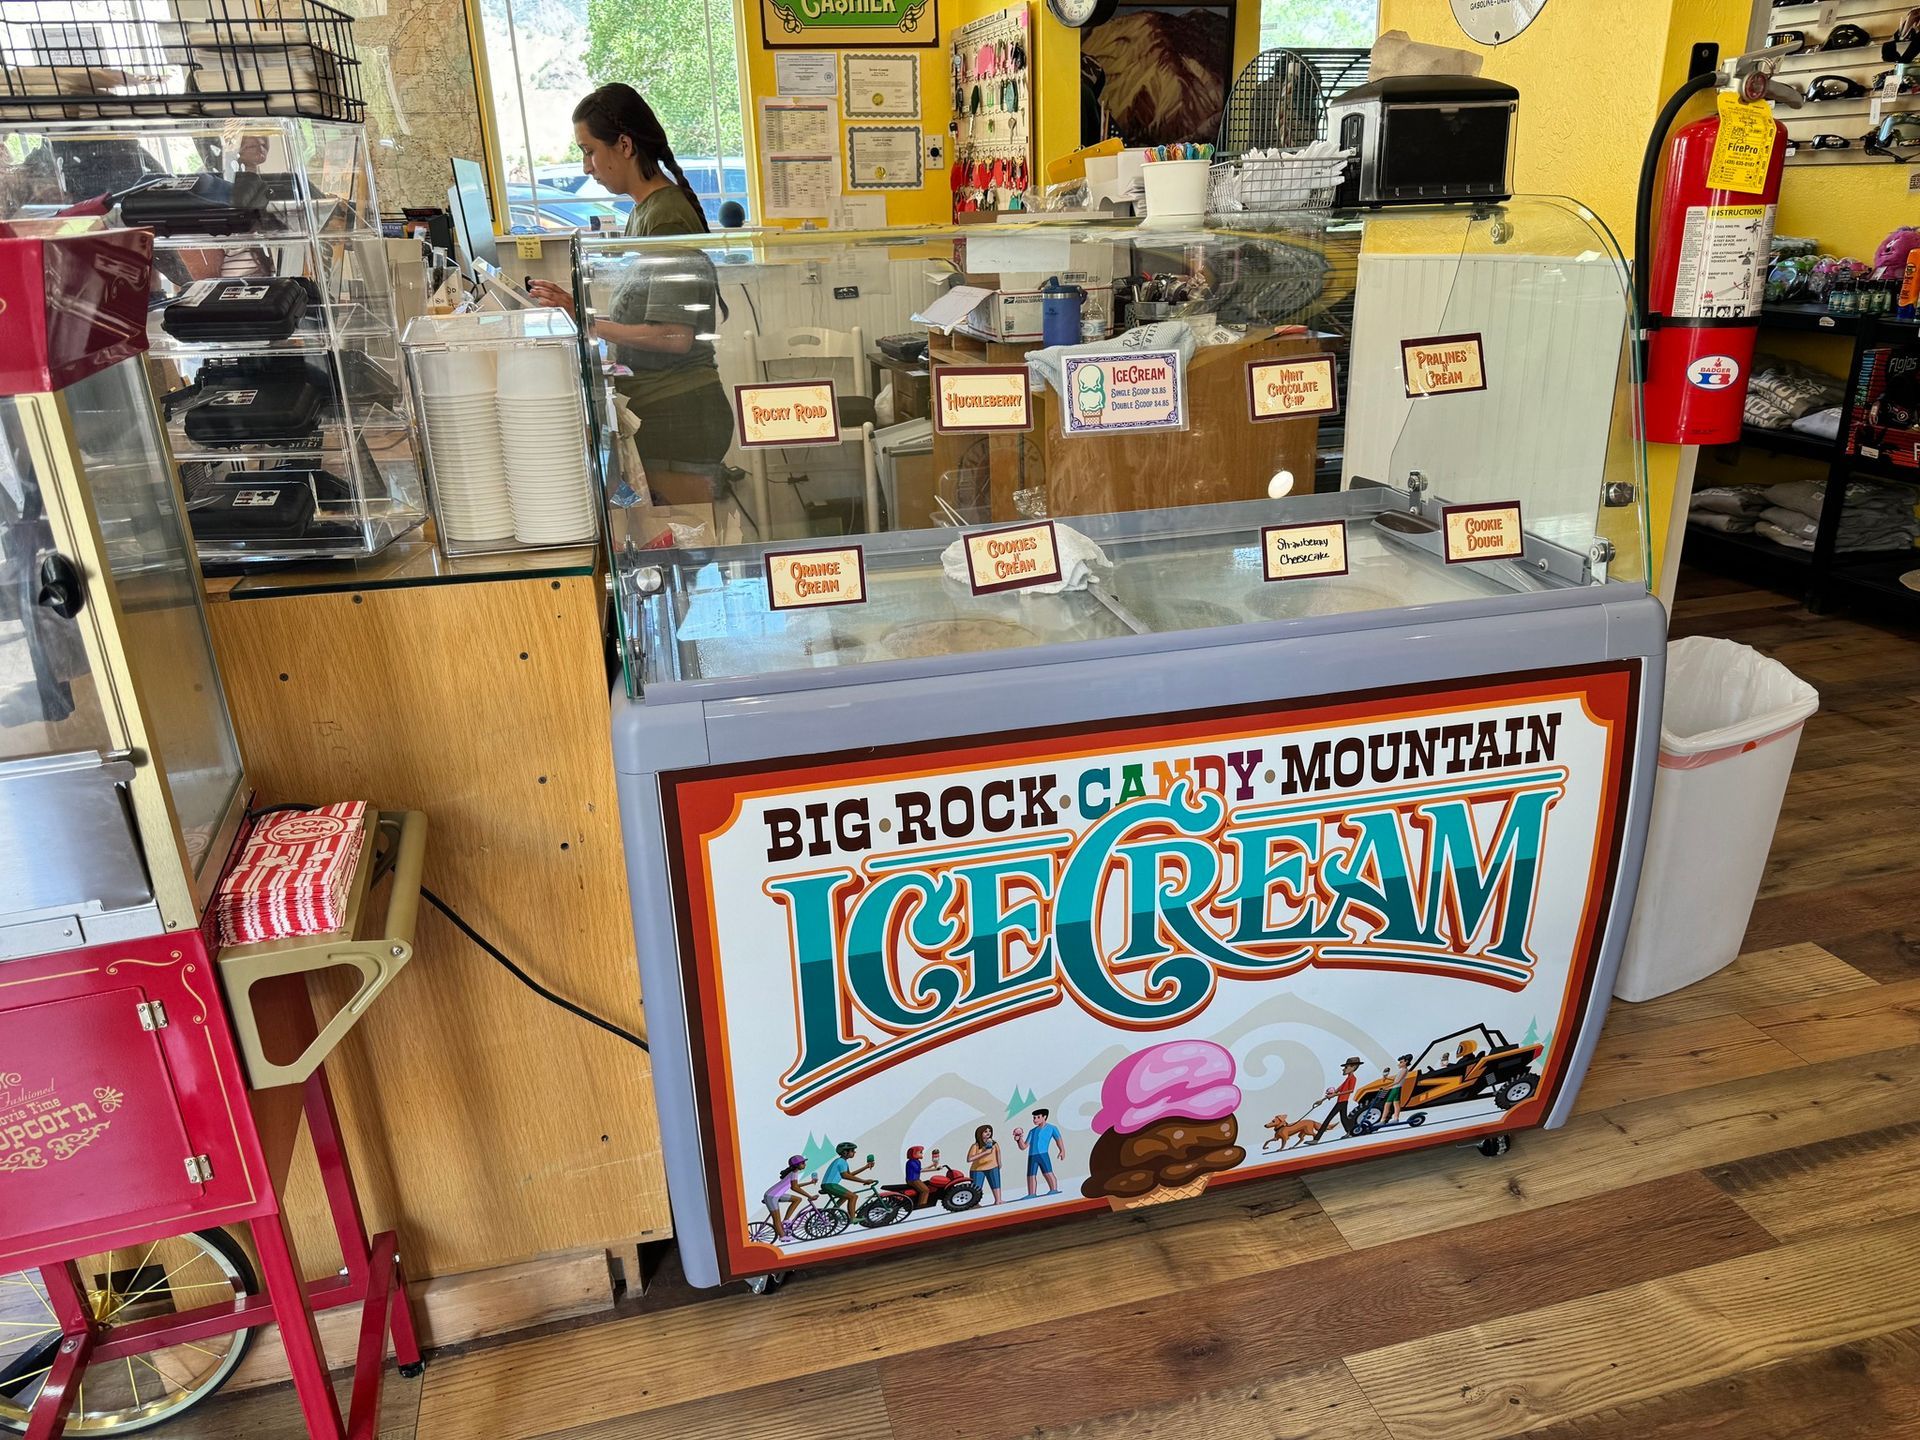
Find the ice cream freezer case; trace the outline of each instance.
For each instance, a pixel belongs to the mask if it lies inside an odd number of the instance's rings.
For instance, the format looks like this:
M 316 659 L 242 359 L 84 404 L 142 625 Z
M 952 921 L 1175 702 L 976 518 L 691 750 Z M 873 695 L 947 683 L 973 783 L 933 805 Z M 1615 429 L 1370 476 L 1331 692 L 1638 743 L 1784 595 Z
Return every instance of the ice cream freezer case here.
M 1073 1214 L 1165 1203 L 1216 1186 L 1565 1121 L 1598 1036 L 1637 881 L 1658 731 L 1665 619 L 1641 582 L 1608 578 L 1604 546 L 1585 553 L 1529 531 L 1509 558 L 1477 561 L 1454 553 L 1462 521 L 1415 476 L 1403 486 L 1357 483 L 1337 494 L 1078 518 L 1053 526 L 1067 584 L 981 593 L 954 578 L 955 531 L 866 536 L 859 549 L 861 604 L 784 608 L 765 546 L 625 556 L 620 583 L 631 693 L 615 692 L 614 733 L 638 945 L 676 1229 L 689 1278 L 707 1285 Z M 1272 583 L 1274 523 L 1337 528 L 1346 550 L 1341 573 Z

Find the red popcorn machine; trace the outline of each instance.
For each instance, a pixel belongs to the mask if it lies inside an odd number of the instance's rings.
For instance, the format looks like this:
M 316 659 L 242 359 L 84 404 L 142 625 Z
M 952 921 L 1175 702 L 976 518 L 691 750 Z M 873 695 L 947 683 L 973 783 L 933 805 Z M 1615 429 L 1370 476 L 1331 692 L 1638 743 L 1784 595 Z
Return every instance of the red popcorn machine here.
M 200 577 L 164 430 L 143 368 L 153 238 L 119 230 L 39 239 L 0 237 L 0 1430 L 49 1437 L 141 1429 L 177 1415 L 217 1390 L 241 1359 L 255 1327 L 277 1322 L 310 1435 L 372 1438 L 388 1341 L 404 1371 L 421 1363 L 393 1234 L 367 1235 L 322 1063 L 332 1045 L 409 958 L 426 832 L 421 815 L 365 813 L 352 881 L 332 932 L 220 947 L 213 898 L 256 822 L 206 623 Z M 313 1141 L 344 1263 L 338 1276 L 304 1286 L 280 1199 L 302 1118 Z M 355 1383 L 344 1421 L 314 1327 L 316 1310 L 359 1306 Z M 352 965 L 363 983 L 351 1002 L 322 1024 L 307 998 L 306 971 Z M 368 897 L 389 885 L 382 924 Z

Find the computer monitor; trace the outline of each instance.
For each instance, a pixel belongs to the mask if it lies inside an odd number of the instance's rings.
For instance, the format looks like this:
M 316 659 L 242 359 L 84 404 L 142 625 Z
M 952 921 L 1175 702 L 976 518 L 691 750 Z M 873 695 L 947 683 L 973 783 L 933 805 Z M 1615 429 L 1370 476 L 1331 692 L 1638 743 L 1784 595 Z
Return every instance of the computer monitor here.
M 476 261 L 498 269 L 498 254 L 484 171 L 479 163 L 454 157 L 451 161 L 453 180 L 450 202 L 461 261 L 470 271 Z

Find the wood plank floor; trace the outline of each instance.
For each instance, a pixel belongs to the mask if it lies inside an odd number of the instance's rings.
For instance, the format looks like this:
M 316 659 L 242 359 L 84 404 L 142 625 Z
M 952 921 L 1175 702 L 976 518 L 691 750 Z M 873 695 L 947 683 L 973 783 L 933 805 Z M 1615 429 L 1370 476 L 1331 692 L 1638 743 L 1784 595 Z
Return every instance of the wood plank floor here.
M 1674 996 L 1613 1012 L 1575 1119 L 1557 1133 L 1525 1133 L 1501 1161 L 1445 1149 L 1228 1191 L 1183 1204 L 803 1275 L 771 1299 L 664 1284 L 611 1322 L 437 1356 L 421 1383 L 394 1382 L 382 1440 L 600 1440 L 1002 1437 L 1298 1437 L 1303 1440 L 1469 1440 L 1523 1434 L 1570 1440 L 1920 1437 L 1920 835 L 1920 642 L 1732 584 L 1690 575 L 1673 632 L 1733 637 L 1778 657 L 1822 691 L 1823 709 L 1808 728 L 1744 956 L 1733 968 Z M 299 1435 L 285 1391 L 211 1406 L 170 1433 L 274 1439 Z

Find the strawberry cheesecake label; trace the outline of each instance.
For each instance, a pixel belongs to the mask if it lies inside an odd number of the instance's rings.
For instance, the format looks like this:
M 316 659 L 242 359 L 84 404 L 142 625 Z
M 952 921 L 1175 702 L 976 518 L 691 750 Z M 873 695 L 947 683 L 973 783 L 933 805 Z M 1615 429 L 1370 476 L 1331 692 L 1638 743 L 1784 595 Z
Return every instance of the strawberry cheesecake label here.
M 680 912 L 696 1086 L 714 1179 L 708 1192 L 724 1270 L 736 1277 L 1090 1209 L 1128 1209 L 1193 1197 L 1211 1186 L 1434 1143 L 1456 1143 L 1541 1122 L 1569 1073 L 1612 897 L 1638 702 L 1638 664 L 1617 664 L 1053 732 L 998 735 L 661 776 Z

